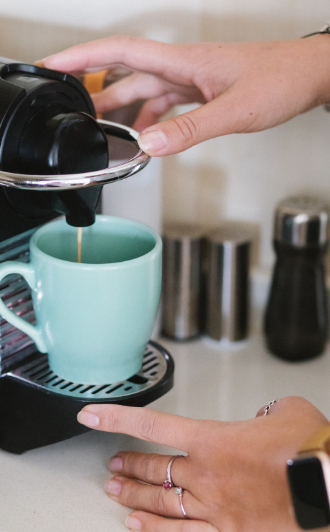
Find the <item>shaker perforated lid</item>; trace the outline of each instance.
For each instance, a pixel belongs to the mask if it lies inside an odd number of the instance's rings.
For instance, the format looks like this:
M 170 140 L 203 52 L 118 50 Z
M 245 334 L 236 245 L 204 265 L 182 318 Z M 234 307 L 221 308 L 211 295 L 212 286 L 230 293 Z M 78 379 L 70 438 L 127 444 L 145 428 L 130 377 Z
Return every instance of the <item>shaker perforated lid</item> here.
M 326 244 L 328 240 L 329 212 L 329 206 L 323 201 L 314 197 L 304 196 L 288 197 L 278 204 L 275 212 L 274 227 L 274 237 L 276 241 L 292 245 L 296 247 L 302 247 L 310 245 L 321 245 Z

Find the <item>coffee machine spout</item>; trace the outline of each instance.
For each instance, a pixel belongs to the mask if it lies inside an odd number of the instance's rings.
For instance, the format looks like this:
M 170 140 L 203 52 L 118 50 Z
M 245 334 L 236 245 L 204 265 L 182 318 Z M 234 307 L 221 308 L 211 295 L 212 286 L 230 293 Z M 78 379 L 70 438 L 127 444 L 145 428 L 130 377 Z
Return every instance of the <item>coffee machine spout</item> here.
M 95 215 L 99 202 L 103 186 L 95 186 L 84 189 L 85 188 L 69 191 L 61 191 L 57 193 L 51 193 L 52 195 L 56 195 L 57 197 L 55 201 L 59 205 L 56 210 L 62 213 L 66 216 L 66 220 L 69 225 L 76 227 L 86 227 L 95 223 Z

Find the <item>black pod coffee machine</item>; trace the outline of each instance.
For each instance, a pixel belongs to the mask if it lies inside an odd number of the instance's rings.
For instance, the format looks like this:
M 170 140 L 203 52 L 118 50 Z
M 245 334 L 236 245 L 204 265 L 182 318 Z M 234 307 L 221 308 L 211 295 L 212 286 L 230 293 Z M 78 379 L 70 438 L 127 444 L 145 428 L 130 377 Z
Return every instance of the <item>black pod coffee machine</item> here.
M 0 58 L 0 261 L 13 260 L 29 261 L 29 240 L 36 228 L 62 214 L 70 225 L 81 227 L 93 224 L 102 186 L 135 174 L 148 163 L 149 156 L 140 150 L 136 141 L 138 134 L 130 128 L 114 123 L 95 119 L 95 110 L 87 92 L 78 80 L 69 75 Z M 126 381 L 100 385 L 89 385 L 70 382 L 53 373 L 48 364 L 47 355 L 39 353 L 31 339 L 0 317 L 0 448 L 18 454 L 30 449 L 57 442 L 89 430 L 76 422 L 76 415 L 83 406 L 92 402 L 124 404 L 134 406 L 144 406 L 164 394 L 172 387 L 174 366 L 170 355 L 158 344 L 150 341 L 146 348 L 142 367 L 138 373 Z M 12 310 L 32 324 L 35 320 L 29 286 L 20 276 L 10 275 L 0 285 L 1 297 Z M 111 167 L 111 146 L 119 141 L 128 146 L 130 155 L 121 163 Z

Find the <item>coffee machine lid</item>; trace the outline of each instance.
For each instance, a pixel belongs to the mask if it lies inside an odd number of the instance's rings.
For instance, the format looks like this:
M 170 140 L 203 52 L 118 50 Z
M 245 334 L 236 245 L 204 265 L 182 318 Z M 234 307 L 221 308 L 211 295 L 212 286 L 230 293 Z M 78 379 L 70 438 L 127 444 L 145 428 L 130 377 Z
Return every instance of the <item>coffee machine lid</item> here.
M 0 58 L 0 185 L 29 190 L 65 190 L 89 187 L 114 182 L 132 175 L 141 170 L 151 158 L 139 148 L 137 141 L 138 133 L 133 129 L 123 125 L 103 120 L 96 120 L 93 104 L 87 91 L 77 79 L 67 74 Z M 111 145 L 111 139 L 126 141 L 134 147 L 134 156 L 112 166 L 108 164 L 108 144 Z

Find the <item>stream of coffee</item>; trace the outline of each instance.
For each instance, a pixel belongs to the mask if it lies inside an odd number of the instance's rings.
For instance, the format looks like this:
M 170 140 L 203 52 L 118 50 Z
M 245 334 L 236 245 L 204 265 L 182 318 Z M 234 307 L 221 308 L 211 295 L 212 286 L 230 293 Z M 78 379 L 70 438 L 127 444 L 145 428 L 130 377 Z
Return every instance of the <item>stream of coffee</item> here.
M 82 236 L 82 227 L 78 227 L 77 238 L 77 262 L 80 263 L 81 263 L 81 254 Z

